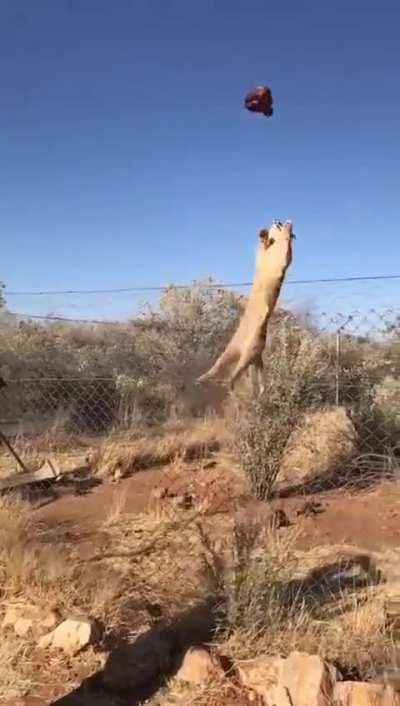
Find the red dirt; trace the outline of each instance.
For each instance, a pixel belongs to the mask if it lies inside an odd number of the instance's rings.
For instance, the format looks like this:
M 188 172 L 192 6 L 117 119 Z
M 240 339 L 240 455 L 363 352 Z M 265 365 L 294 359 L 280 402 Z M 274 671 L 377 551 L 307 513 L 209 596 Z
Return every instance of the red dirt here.
M 188 464 L 184 473 L 177 475 L 165 468 L 142 471 L 118 484 L 104 483 L 82 496 L 64 496 L 36 510 L 35 516 L 45 524 L 67 528 L 78 544 L 81 557 L 91 556 L 95 550 L 96 531 L 107 516 L 114 501 L 122 492 L 126 499 L 124 512 L 135 513 L 147 511 L 155 489 L 166 488 L 172 493 L 181 493 L 185 490 L 193 494 L 194 503 L 206 497 L 211 508 L 223 512 L 231 512 L 238 508 L 250 517 L 266 517 L 272 508 L 282 508 L 292 523 L 301 523 L 301 534 L 298 545 L 302 548 L 345 543 L 366 550 L 382 550 L 400 546 L 400 483 L 385 483 L 368 492 L 335 490 L 306 497 L 295 497 L 266 504 L 257 502 L 246 493 L 240 480 L 235 474 L 220 466 L 206 470 L 197 470 L 194 464 Z M 297 513 L 310 500 L 321 503 L 320 513 L 299 517 Z M 45 706 L 48 701 L 30 697 L 14 702 L 11 706 Z M 72 705 L 74 701 L 66 701 L 64 706 Z
M 317 545 L 348 543 L 370 551 L 400 546 L 400 483 L 385 483 L 367 492 L 337 490 L 281 500 L 275 500 L 268 504 L 258 502 L 245 492 L 239 479 L 224 468 L 217 467 L 208 471 L 197 472 L 189 464 L 185 476 L 174 476 L 164 468 L 142 471 L 116 485 L 107 483 L 93 489 L 87 496 L 65 496 L 36 511 L 36 516 L 47 524 L 68 524 L 75 528 L 78 534 L 104 521 L 116 497 L 123 492 L 126 497 L 124 512 L 137 513 L 147 511 L 154 490 L 164 488 L 177 494 L 187 491 L 193 493 L 195 500 L 207 497 L 210 507 L 220 512 L 231 512 L 241 506 L 251 516 L 268 514 L 271 508 L 282 508 L 293 523 L 302 522 L 301 547 L 305 548 Z M 309 517 L 298 517 L 297 513 L 308 500 L 321 503 L 321 511 Z

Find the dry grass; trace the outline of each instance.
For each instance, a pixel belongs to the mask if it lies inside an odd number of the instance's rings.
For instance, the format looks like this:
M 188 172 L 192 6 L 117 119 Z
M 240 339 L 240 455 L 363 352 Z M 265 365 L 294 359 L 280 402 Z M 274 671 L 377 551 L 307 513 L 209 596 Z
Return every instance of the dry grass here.
M 333 565 L 336 572 L 342 571 L 352 557 L 357 564 L 358 552 L 353 548 L 325 548 L 324 552 L 301 552 L 294 550 L 298 530 L 285 530 L 283 535 L 256 525 L 252 527 L 235 525 L 227 552 L 216 554 L 206 537 L 208 567 L 223 610 L 217 640 L 223 653 L 238 659 L 246 659 L 265 654 L 272 655 L 277 654 L 286 655 L 294 649 L 320 654 L 341 667 L 346 675 L 355 674 L 367 680 L 381 676 L 384 665 L 391 663 L 394 653 L 394 645 L 392 637 L 385 627 L 382 589 L 372 584 L 372 579 L 367 576 L 359 582 L 333 578 Z
M 14 602 L 42 607 L 44 611 L 56 609 L 62 619 L 78 612 L 106 621 L 119 589 L 119 578 L 108 567 L 95 573 L 92 568 L 76 562 L 74 547 L 66 543 L 62 528 L 47 529 L 35 521 L 30 505 L 8 494 L 0 499 L 0 595 L 2 609 L 0 619 L 6 607 Z M 9 632 L 5 632 L 0 647 L 0 698 L 9 699 L 28 693 L 36 693 L 43 678 L 40 669 L 34 669 L 32 665 L 38 657 L 35 652 L 35 640 L 28 637 L 21 639 Z M 67 685 L 71 683 L 72 675 L 67 676 L 70 666 L 68 659 L 58 655 L 52 658 L 54 667 L 60 675 L 65 673 L 60 683 Z M 94 654 L 87 656 L 89 673 L 98 659 Z
M 102 477 L 112 476 L 117 470 L 124 476 L 136 471 L 168 464 L 178 458 L 183 461 L 200 460 L 206 458 L 211 452 L 219 449 L 226 439 L 227 435 L 222 419 L 211 417 L 207 417 L 200 420 L 190 420 L 173 424 L 169 423 L 159 428 L 155 434 L 150 430 L 142 432 L 138 437 L 115 435 L 100 445 L 93 462 L 94 471 Z
M 200 532 L 208 580 L 220 601 L 219 624 L 214 645 L 218 652 L 238 660 L 249 659 L 263 655 L 286 655 L 295 649 L 318 654 L 336 664 L 345 678 L 373 680 L 381 677 L 383 667 L 393 660 L 394 644 L 390 634 L 385 631 L 382 594 L 379 589 L 368 585 L 359 591 L 344 589 L 333 596 L 328 591 L 312 590 L 307 582 L 309 572 L 329 561 L 328 548 L 320 553 L 304 553 L 294 551 L 296 534 L 292 532 L 282 534 L 264 531 L 261 527 L 236 526 L 225 527 L 226 539 L 224 547 Z M 151 706 L 183 706 L 188 703 L 204 706 L 215 706 L 219 704 L 250 704 L 248 693 L 233 686 L 229 680 L 218 681 L 202 686 L 187 685 L 173 679 L 164 689 L 150 700 Z M 347 552 L 342 548 L 336 548 L 336 559 Z
M 27 654 L 28 650 L 19 640 L 10 637 L 6 640 L 2 639 L 0 643 L 0 698 L 10 700 L 24 695 L 30 693 L 35 686 L 35 680 L 30 673 L 30 669 L 31 665 Z
M 40 599 L 42 593 L 46 598 L 48 588 L 52 585 L 56 586 L 66 572 L 63 566 L 63 558 L 57 550 L 47 542 L 47 537 L 40 527 L 35 525 L 29 505 L 11 495 L 0 498 L 0 574 L 1 596 L 6 600 L 26 592 L 27 588 Z
M 107 528 L 113 527 L 121 520 L 121 516 L 125 509 L 127 500 L 127 493 L 126 488 L 122 488 L 113 495 L 113 499 L 111 504 L 108 510 L 107 515 L 104 522 L 104 526 Z
M 396 651 L 394 641 L 385 629 L 382 602 L 378 596 L 372 592 L 368 595 L 359 596 L 351 601 L 344 596 L 337 600 L 335 617 L 321 616 L 319 620 L 313 619 L 304 607 L 282 624 L 274 625 L 259 632 L 244 627 L 233 631 L 219 645 L 221 650 L 236 659 L 249 659 L 262 655 L 286 655 L 293 650 L 305 651 L 310 654 L 319 654 L 339 667 L 345 677 L 366 680 L 378 679 L 382 676 L 383 668 L 392 662 Z
M 218 679 L 206 685 L 200 685 L 188 684 L 173 678 L 164 689 L 147 702 L 148 706 L 186 706 L 190 704 L 194 706 L 232 706 L 262 706 L 263 702 L 254 694 L 250 694 L 243 688 L 238 685 L 234 684 L 228 679 Z
M 350 466 L 355 454 L 357 446 L 356 433 L 351 421 L 343 407 L 328 407 L 305 415 L 301 423 L 292 435 L 283 456 L 279 479 L 291 483 L 318 480 L 322 483 L 339 472 L 343 476 Z
M 22 435 L 13 440 L 13 446 L 29 470 L 34 471 L 40 468 L 48 457 L 55 459 L 60 468 L 65 470 L 76 465 L 81 465 L 84 458 L 89 458 L 92 471 L 102 478 L 112 477 L 117 472 L 122 477 L 137 471 L 159 466 L 167 465 L 177 459 L 186 462 L 195 460 L 199 462 L 208 458 L 209 454 L 221 448 L 227 440 L 228 435 L 223 418 L 209 416 L 196 420 L 183 420 L 175 423 L 169 422 L 155 429 L 149 428 L 134 432 L 114 433 L 105 440 L 87 436 L 76 437 L 61 431 L 54 433 L 52 429 L 47 433 L 31 439 Z M 0 477 L 9 475 L 19 469 L 17 463 L 2 446 L 0 452 Z
M 347 588 L 333 593 L 330 586 L 309 581 L 310 572 L 336 561 L 344 549 L 330 547 L 306 553 L 296 550 L 297 530 L 287 529 L 272 531 L 258 524 L 244 524 L 240 519 L 220 514 L 215 507 L 211 513 L 203 503 L 187 510 L 167 502 L 165 507 L 139 515 L 125 514 L 125 490 L 116 491 L 114 502 L 94 541 L 97 552 L 93 561 L 80 562 L 74 542 L 66 539 L 63 528 L 46 529 L 36 522 L 29 505 L 10 496 L 0 500 L 0 582 L 3 604 L 17 599 L 58 609 L 63 617 L 73 612 L 87 613 L 105 623 L 107 638 L 118 635 L 129 641 L 156 623 L 173 626 L 181 614 L 211 598 L 215 603 L 217 623 L 215 642 L 220 651 L 234 658 L 246 659 L 262 654 L 284 654 L 293 649 L 318 652 L 343 668 L 346 674 L 355 673 L 364 678 L 374 678 L 394 653 L 391 636 L 385 631 L 380 587 Z M 34 646 L 6 635 L 0 650 L 0 681 L 3 685 L 1 696 L 9 698 L 37 689 L 36 671 L 28 673 L 27 666 L 35 656 Z M 212 685 L 206 689 L 186 689 L 174 682 L 151 704 L 183 704 L 189 701 L 200 706 L 214 706 L 224 685 Z M 60 683 L 73 686 L 73 677 L 69 661 L 57 655 L 52 667 Z M 99 657 L 89 651 L 79 658 L 89 673 L 97 668 Z M 247 704 L 246 694 L 232 694 L 227 685 L 226 702 Z M 178 454 L 173 470 L 181 475 L 185 466 Z

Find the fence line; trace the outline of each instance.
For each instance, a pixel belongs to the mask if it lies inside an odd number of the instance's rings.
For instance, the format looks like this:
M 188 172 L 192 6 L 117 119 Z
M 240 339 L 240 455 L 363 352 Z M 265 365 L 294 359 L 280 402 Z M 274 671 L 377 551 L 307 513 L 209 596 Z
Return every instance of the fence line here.
M 167 417 L 171 405 L 200 403 L 201 392 L 194 387 L 195 374 L 206 367 L 206 360 L 198 354 L 204 338 L 207 354 L 214 356 L 224 338 L 217 338 L 212 351 L 207 348 L 209 338 L 203 333 L 204 322 L 197 318 L 180 326 L 156 318 L 134 323 L 133 327 L 106 334 L 86 335 L 84 327 L 75 342 L 73 328 L 60 337 L 56 329 L 45 329 L 46 334 L 27 327 L 20 329 L 0 329 L 0 372 L 7 385 L 0 390 L 0 422 L 11 435 L 24 434 L 35 437 L 56 428 L 64 428 L 79 434 L 104 434 L 113 429 L 128 429 L 142 416 L 157 417 L 161 412 Z M 265 356 L 279 354 L 280 335 L 284 331 L 310 336 L 320 345 L 324 374 L 315 381 L 321 394 L 321 405 L 343 405 L 353 412 L 363 408 L 363 414 L 371 412 L 382 421 L 382 443 L 400 432 L 400 310 L 393 308 L 383 311 L 371 309 L 367 317 L 356 313 L 322 317 L 317 323 L 297 321 L 295 316 L 285 313 L 276 319 L 271 349 Z M 99 355 L 104 357 L 102 375 L 96 375 Z M 221 322 L 206 319 L 207 327 L 220 327 Z M 146 338 L 154 327 L 159 334 L 157 338 Z M 50 357 L 45 357 L 46 345 L 50 345 Z M 120 351 L 122 341 L 128 341 L 126 348 Z M 279 344 L 274 353 L 275 339 Z
M 172 285 L 149 285 L 103 289 L 77 289 L 55 290 L 10 291 L 6 290 L 4 292 L 5 297 L 10 296 L 39 296 L 54 295 L 99 294 L 129 293 L 146 292 L 161 292 Z M 316 278 L 292 280 L 288 279 L 285 283 L 289 285 L 310 284 L 335 283 L 387 280 L 393 280 L 400 279 L 400 274 L 393 274 L 391 275 L 369 275 Z M 247 287 L 251 286 L 252 282 L 235 282 L 231 283 L 214 283 L 204 284 L 203 286 L 210 289 L 219 288 L 226 289 Z M 190 284 L 174 284 L 173 287 L 177 289 L 189 289 L 194 285 Z

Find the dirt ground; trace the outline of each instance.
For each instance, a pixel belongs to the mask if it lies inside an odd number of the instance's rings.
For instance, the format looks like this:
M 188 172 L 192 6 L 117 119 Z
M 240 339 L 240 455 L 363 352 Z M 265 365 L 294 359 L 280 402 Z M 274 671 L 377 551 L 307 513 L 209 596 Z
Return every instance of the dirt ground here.
M 217 455 L 213 461 L 200 470 L 195 462 L 185 464 L 184 474 L 169 466 L 141 471 L 117 483 L 105 482 L 79 495 L 67 488 L 55 498 L 42 498 L 36 503 L 34 514 L 45 526 L 62 528 L 69 540 L 74 540 L 79 556 L 84 560 L 92 558 L 100 548 L 96 535 L 114 507 L 119 506 L 121 513 L 132 514 L 145 512 L 161 502 L 160 496 L 176 496 L 186 492 L 196 505 L 205 499 L 214 512 L 231 514 L 238 511 L 253 518 L 257 516 L 267 522 L 273 511 L 277 509 L 283 510 L 291 524 L 299 526 L 298 546 L 302 549 L 331 545 L 352 545 L 363 551 L 383 551 L 400 548 L 400 482 L 382 483 L 367 491 L 338 489 L 306 496 L 299 495 L 283 499 L 276 499 L 267 505 L 253 499 L 237 474 L 230 469 L 228 462 Z M 75 697 L 71 694 L 54 701 L 54 695 L 62 693 L 62 685 L 55 683 L 58 676 L 42 664 L 34 667 L 43 670 L 41 694 L 31 695 L 6 706 L 43 706 L 50 703 L 65 706 L 86 703 L 82 695 Z M 85 670 L 85 665 L 74 665 L 77 683 L 90 676 Z M 99 695 L 97 702 L 105 705 L 115 703 Z M 130 706 L 139 703 L 136 696 L 129 702 Z
M 269 515 L 272 509 L 283 509 L 291 522 L 302 522 L 300 545 L 304 548 L 328 544 L 353 544 L 365 550 L 376 550 L 400 546 L 400 483 L 387 482 L 366 491 L 339 489 L 271 501 L 268 505 L 258 502 L 247 493 L 238 477 L 225 466 L 217 466 L 197 476 L 195 466 L 188 465 L 185 477 L 177 476 L 166 467 L 141 471 L 117 484 L 106 483 L 94 488 L 87 495 L 67 495 L 45 505 L 35 511 L 38 518 L 48 524 L 69 525 L 79 541 L 80 529 L 93 529 L 97 523 L 103 522 L 118 497 L 123 496 L 123 513 L 138 513 L 146 511 L 154 500 L 153 493 L 165 488 L 171 495 L 189 491 L 197 500 L 207 495 L 216 510 L 227 513 L 242 508 L 250 514 Z

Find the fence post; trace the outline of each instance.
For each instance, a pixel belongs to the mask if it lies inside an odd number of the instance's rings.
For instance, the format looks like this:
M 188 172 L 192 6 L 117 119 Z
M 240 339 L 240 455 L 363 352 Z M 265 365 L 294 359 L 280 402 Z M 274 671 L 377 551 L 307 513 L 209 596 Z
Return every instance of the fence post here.
M 341 327 L 339 327 L 336 332 L 336 369 L 335 376 L 336 380 L 335 381 L 336 384 L 335 389 L 335 402 L 337 407 L 341 406 L 340 405 L 340 377 L 341 355 Z
M 336 331 L 336 366 L 335 379 L 336 386 L 335 393 L 335 403 L 338 408 L 341 403 L 341 349 L 341 336 L 342 332 L 346 327 L 353 319 L 353 315 L 349 315 L 345 321 L 340 325 Z

